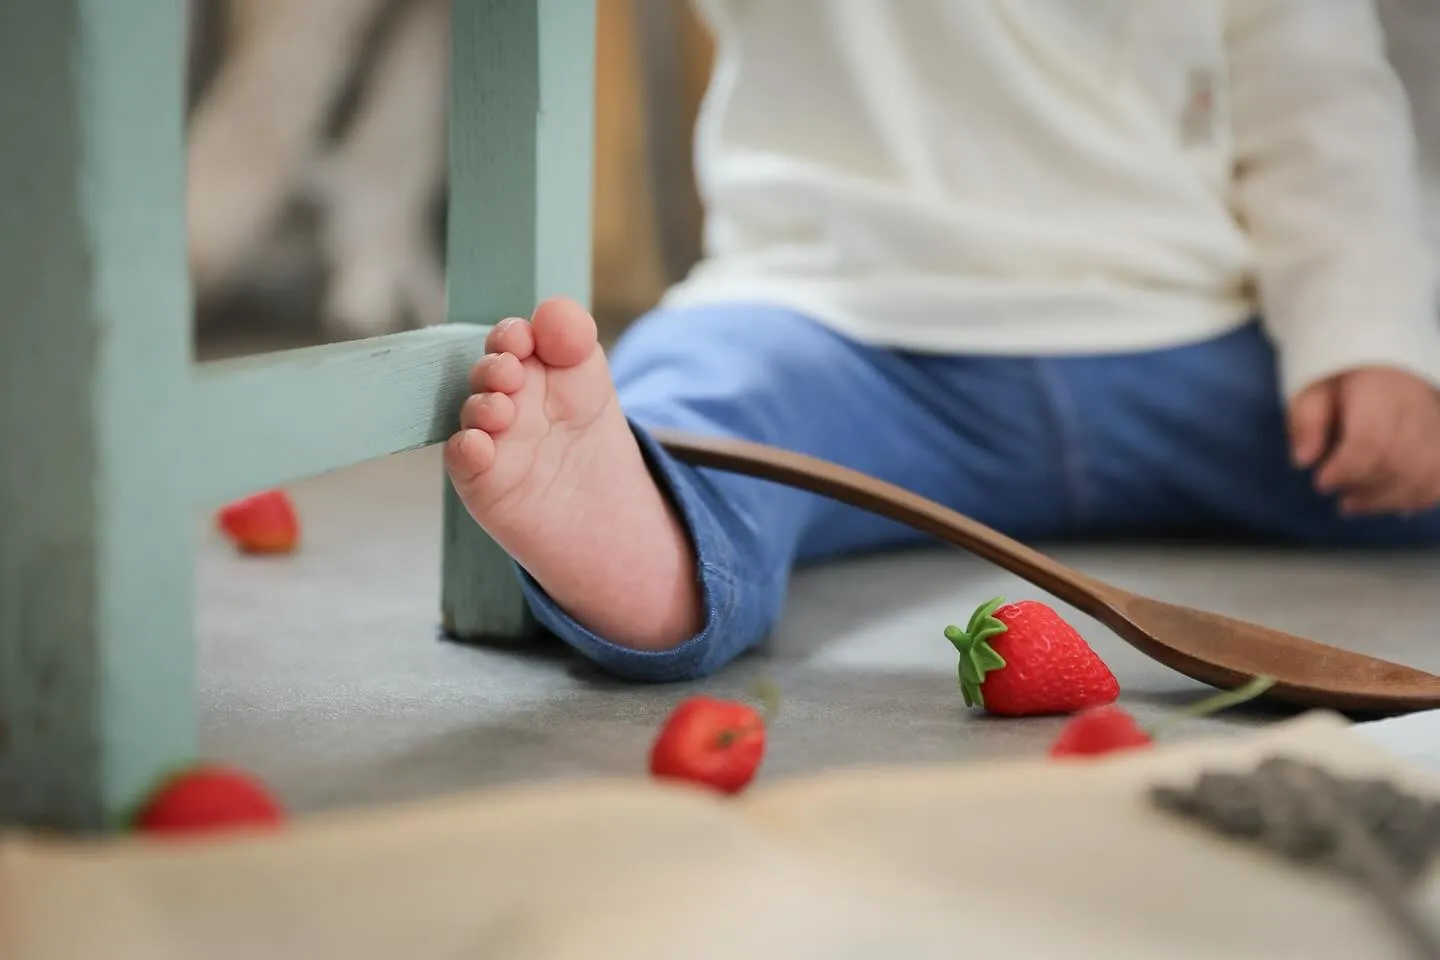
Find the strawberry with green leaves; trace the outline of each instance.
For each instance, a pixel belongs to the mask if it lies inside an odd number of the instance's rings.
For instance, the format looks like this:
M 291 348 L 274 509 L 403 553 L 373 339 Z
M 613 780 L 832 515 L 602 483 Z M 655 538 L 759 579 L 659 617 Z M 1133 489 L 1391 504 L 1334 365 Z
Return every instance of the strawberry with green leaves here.
M 981 707 L 993 714 L 1012 717 L 1076 713 L 1081 710 L 1115 702 L 1119 694 L 1118 682 L 1108 667 L 1076 631 L 1050 607 L 1034 600 L 1006 604 L 998 597 L 977 608 L 966 627 L 948 626 L 944 633 L 959 653 L 959 684 L 966 706 Z

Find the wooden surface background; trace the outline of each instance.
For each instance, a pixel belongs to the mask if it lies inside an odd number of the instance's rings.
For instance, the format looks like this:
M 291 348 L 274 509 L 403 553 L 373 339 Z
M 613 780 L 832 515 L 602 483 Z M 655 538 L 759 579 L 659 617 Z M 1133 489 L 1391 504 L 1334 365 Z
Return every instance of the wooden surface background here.
M 666 284 L 666 251 L 662 249 L 661 215 L 684 210 L 671 224 L 694 218 L 699 206 L 688 167 L 691 129 L 709 75 L 712 51 L 708 36 L 686 3 L 675 0 L 598 0 L 593 293 L 595 309 L 609 328 L 621 323 L 652 305 Z M 658 102 L 646 97 L 646 65 L 672 66 L 679 96 Z M 659 46 L 669 37 L 673 50 L 641 51 L 642 37 Z M 653 75 L 652 90 L 666 83 L 666 77 Z M 671 245 L 696 244 L 699 238 L 682 238 Z M 669 163 L 686 169 L 655 169 L 657 165 Z

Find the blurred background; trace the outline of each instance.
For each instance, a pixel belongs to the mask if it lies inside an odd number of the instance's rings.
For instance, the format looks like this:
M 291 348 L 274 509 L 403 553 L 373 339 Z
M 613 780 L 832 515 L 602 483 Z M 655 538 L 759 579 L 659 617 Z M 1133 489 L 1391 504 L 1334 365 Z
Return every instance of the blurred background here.
M 383 334 L 443 319 L 443 232 L 449 0 L 191 0 L 189 219 L 191 273 L 197 300 L 196 344 L 202 358 Z M 700 213 L 690 172 L 690 129 L 711 68 L 710 40 L 684 0 L 598 0 L 597 100 L 593 234 L 593 305 L 608 338 L 655 301 L 671 277 L 681 276 L 699 254 Z
M 197 302 L 196 351 L 206 357 L 378 335 L 443 319 L 443 232 L 449 0 L 192 0 L 189 192 L 190 262 Z M 593 305 L 607 339 L 645 309 L 699 257 L 701 217 L 690 168 L 690 132 L 712 63 L 709 39 L 685 0 L 599 0 L 593 246 Z M 1433 247 L 1440 258 L 1440 5 L 1436 0 L 1378 0 L 1393 59 L 1409 89 L 1421 138 L 1427 213 Z

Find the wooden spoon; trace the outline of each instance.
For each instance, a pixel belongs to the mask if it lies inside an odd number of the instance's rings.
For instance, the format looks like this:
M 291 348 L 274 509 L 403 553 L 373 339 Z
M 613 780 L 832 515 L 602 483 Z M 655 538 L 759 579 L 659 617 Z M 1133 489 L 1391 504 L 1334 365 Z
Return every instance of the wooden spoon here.
M 1350 712 L 1392 714 L 1440 708 L 1440 676 L 1220 615 L 1151 599 L 1089 577 L 955 511 L 896 486 L 836 464 L 757 443 L 658 430 L 653 433 L 664 448 L 683 462 L 786 484 L 887 517 L 973 553 L 1013 573 L 1098 620 L 1145 655 L 1195 680 L 1221 688 L 1236 688 L 1260 674 L 1277 680 L 1265 697 L 1292 705 Z

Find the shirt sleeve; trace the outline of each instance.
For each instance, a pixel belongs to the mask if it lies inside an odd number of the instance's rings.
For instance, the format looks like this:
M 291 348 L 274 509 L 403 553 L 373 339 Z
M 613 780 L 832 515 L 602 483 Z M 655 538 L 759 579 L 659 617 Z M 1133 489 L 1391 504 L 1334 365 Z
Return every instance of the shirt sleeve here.
M 1236 157 L 1235 207 L 1256 249 L 1257 291 L 1267 330 L 1278 347 L 1282 383 L 1287 397 L 1330 375 L 1363 366 L 1383 366 L 1412 371 L 1440 387 L 1440 321 L 1437 317 L 1435 266 L 1423 230 L 1414 130 L 1407 96 L 1389 60 L 1373 0 L 1228 0 L 1229 105 Z

